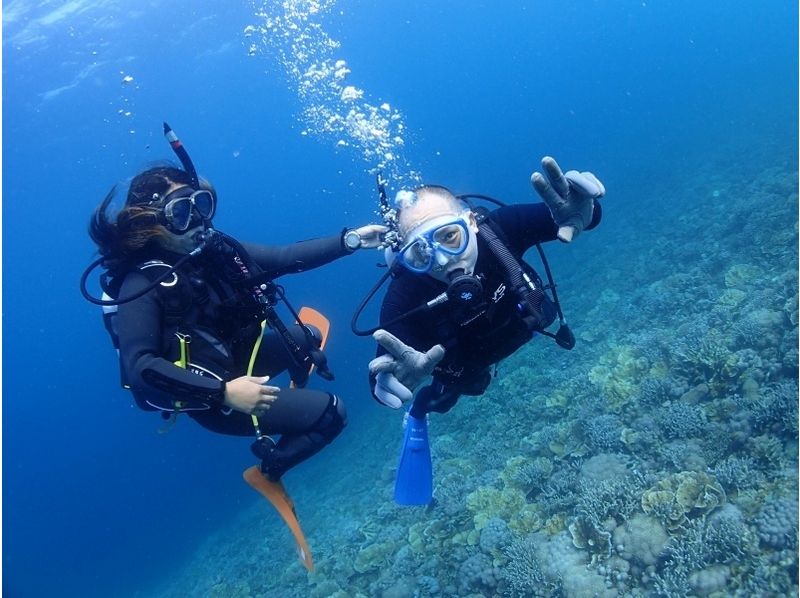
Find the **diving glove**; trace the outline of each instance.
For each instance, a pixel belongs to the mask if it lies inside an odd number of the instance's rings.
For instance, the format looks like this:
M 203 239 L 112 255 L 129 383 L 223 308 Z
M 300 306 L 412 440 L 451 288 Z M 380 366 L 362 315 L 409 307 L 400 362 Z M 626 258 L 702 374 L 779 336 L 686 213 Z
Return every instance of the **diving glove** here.
M 570 242 L 591 223 L 595 199 L 602 197 L 605 193 L 604 185 L 590 172 L 580 172 L 572 170 L 564 174 L 554 159 L 550 156 L 542 158 L 542 169 L 545 173 L 534 172 L 531 177 L 532 185 L 549 209 L 558 228 L 557 237 L 564 242 Z
M 405 386 L 401 384 L 394 374 L 385 371 L 376 374 L 375 381 L 374 395 L 381 404 L 391 407 L 395 409 L 400 408 L 404 402 L 408 401 L 413 397 L 413 393 Z M 370 362 L 370 370 L 379 368 L 382 363 L 394 361 L 389 355 L 383 355 Z
M 376 378 L 375 397 L 383 404 L 393 408 L 400 408 L 403 402 L 411 399 L 415 388 L 432 373 L 434 369 L 444 356 L 446 350 L 440 345 L 436 345 L 424 353 L 413 349 L 385 330 L 379 329 L 373 335 L 376 341 L 389 352 L 374 359 L 369 363 L 369 373 Z

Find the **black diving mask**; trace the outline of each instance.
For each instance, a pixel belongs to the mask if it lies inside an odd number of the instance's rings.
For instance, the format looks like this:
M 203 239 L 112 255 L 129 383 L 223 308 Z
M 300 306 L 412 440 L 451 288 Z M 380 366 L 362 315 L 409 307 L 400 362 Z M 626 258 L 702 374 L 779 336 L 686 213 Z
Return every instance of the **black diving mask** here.
M 216 201 L 212 192 L 204 189 L 195 191 L 190 187 L 182 187 L 165 196 L 162 211 L 164 223 L 171 232 L 179 235 L 212 219 L 216 208 Z

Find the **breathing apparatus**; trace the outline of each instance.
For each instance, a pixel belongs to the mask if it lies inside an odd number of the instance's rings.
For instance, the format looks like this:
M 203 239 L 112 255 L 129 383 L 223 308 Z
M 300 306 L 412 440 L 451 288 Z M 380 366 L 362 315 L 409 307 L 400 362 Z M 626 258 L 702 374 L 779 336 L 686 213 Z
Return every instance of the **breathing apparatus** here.
M 544 251 L 538 242 L 536 246 L 545 269 L 549 284 L 545 285 L 532 267 L 513 256 L 489 223 L 486 210 L 474 207 L 469 201 L 475 199 L 487 201 L 502 207 L 507 204 L 488 196 L 475 194 L 462 194 L 455 197 L 464 201 L 477 216 L 478 228 L 478 237 L 484 241 L 503 269 L 507 280 L 518 299 L 517 307 L 528 329 L 552 338 L 563 348 L 572 349 L 575 344 L 575 338 L 566 322 L 557 297 L 556 288 Z M 408 268 L 408 260 L 403 261 L 403 256 L 413 249 L 416 239 L 401 248 L 396 211 L 391 209 L 386 198 L 385 182 L 379 173 L 377 181 L 381 212 L 385 222 L 395 234 L 391 241 L 386 241 L 386 254 L 387 270 L 359 304 L 351 320 L 351 329 L 357 336 L 364 336 L 446 303 L 462 314 L 460 325 L 467 324 L 478 315 L 483 302 L 483 287 L 480 277 L 466 272 L 462 267 L 448 273 L 447 288 L 445 292 L 409 311 L 370 329 L 359 329 L 357 321 L 365 307 L 390 276 L 397 276 L 403 268 L 421 273 L 431 270 L 432 264 L 425 264 L 426 271 L 422 266 L 426 254 L 417 261 L 419 268 Z M 436 233 L 432 231 L 428 235 L 426 251 L 443 249 L 432 242 Z M 544 330 L 553 323 L 557 316 L 561 324 L 555 334 Z M 461 253 L 450 253 L 455 257 Z M 431 252 L 430 261 L 435 258 Z
M 177 197 L 153 198 L 157 202 L 162 203 L 166 219 L 176 224 L 176 234 L 183 234 L 192 229 L 195 210 L 202 219 L 204 229 L 192 234 L 197 246 L 171 266 L 162 264 L 166 270 L 144 288 L 130 296 L 114 298 L 109 272 L 104 272 L 100 277 L 100 285 L 104 292 L 102 298 L 93 297 L 87 290 L 86 283 L 91 273 L 98 267 L 104 264 L 106 258 L 102 256 L 93 261 L 84 271 L 80 280 L 80 289 L 84 298 L 93 304 L 102 306 L 106 315 L 116 312 L 117 307 L 135 300 L 160 286 L 173 286 L 177 280 L 177 271 L 189 261 L 204 253 L 223 256 L 229 265 L 235 279 L 231 281 L 237 288 L 244 288 L 258 306 L 260 314 L 270 328 L 274 329 L 292 358 L 298 366 L 310 361 L 316 368 L 317 373 L 326 380 L 333 380 L 333 374 L 327 366 L 327 359 L 322 351 L 313 347 L 317 345 L 312 333 L 301 321 L 297 312 L 288 301 L 283 288 L 278 285 L 251 260 L 243 246 L 234 238 L 211 227 L 211 222 L 216 206 L 216 197 L 201 180 L 187 151 L 171 127 L 164 122 L 164 135 L 191 181 L 191 194 Z M 300 327 L 307 339 L 308 348 L 300 347 L 275 310 L 278 301 L 282 301 Z
M 284 288 L 276 283 L 254 263 L 250 260 L 244 247 L 233 237 L 221 233 L 225 246 L 222 251 L 228 254 L 228 258 L 239 275 L 239 283 L 246 287 L 252 297 L 260 307 L 267 326 L 276 331 L 296 365 L 300 366 L 309 361 L 316 367 L 316 372 L 325 380 L 333 380 L 334 376 L 327 364 L 327 359 L 323 352 L 316 348 L 316 342 L 311 332 L 301 321 L 298 313 L 290 303 L 286 297 Z M 277 313 L 275 308 L 281 300 L 301 328 L 307 340 L 307 348 L 302 347 L 296 342 L 288 329 Z

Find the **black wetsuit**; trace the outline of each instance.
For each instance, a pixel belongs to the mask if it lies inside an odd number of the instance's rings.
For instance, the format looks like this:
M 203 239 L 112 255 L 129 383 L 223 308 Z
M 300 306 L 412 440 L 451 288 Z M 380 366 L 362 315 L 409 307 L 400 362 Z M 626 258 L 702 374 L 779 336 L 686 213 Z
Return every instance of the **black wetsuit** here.
M 129 384 L 138 406 L 146 410 L 179 408 L 204 427 L 223 434 L 254 436 L 251 416 L 223 407 L 225 382 L 245 375 L 254 344 L 261 333 L 260 323 L 262 319 L 258 305 L 247 293 L 237 293 L 235 281 L 226 273 L 231 266 L 231 253 L 210 252 L 202 254 L 178 270 L 175 284 L 169 287 L 162 286 L 133 301 L 120 305 L 115 324 L 118 336 L 123 379 Z M 286 470 L 314 454 L 335 438 L 345 425 L 346 417 L 343 404 L 334 394 L 300 388 L 283 388 L 265 416 L 258 419 L 262 434 L 281 434 L 281 439 L 264 461 L 263 470 L 277 480 Z M 252 261 L 272 278 L 318 267 L 350 253 L 343 245 L 341 234 L 279 247 L 244 245 Z M 276 331 L 268 330 L 263 336 L 252 375 L 273 377 L 287 369 L 297 386 L 304 386 L 309 364 L 297 364 Z M 143 289 L 165 271 L 160 267 L 144 268 L 140 266 L 124 275 L 118 295 L 123 298 Z M 174 364 L 180 357 L 180 340 L 181 335 L 189 337 L 189 366 L 185 369 Z M 308 347 L 307 338 L 298 325 L 288 326 L 297 344 Z M 181 256 L 162 255 L 154 257 L 168 264 L 174 264 Z
M 484 292 L 484 303 L 475 313 L 457 314 L 449 302 L 405 319 L 384 329 L 418 351 L 426 351 L 438 343 L 445 347 L 445 355 L 434 371 L 432 385 L 419 390 L 411 413 L 420 418 L 427 411 L 447 412 L 462 395 L 481 395 L 491 382 L 490 367 L 513 353 L 532 338 L 532 334 L 524 322 L 517 306 L 519 300 L 509 288 L 503 268 L 479 235 L 475 274 L 480 278 Z M 510 205 L 491 211 L 490 218 L 493 228 L 518 260 L 534 244 L 556 240 L 558 229 L 545 203 Z M 382 304 L 380 322 L 386 322 L 408 312 L 444 292 L 448 285 L 431 277 L 402 270 L 391 282 Z M 593 218 L 586 230 L 596 227 L 601 218 L 601 205 L 596 201 Z M 378 345 L 377 356 L 385 354 L 387 350 Z M 374 397 L 375 380 L 372 376 L 370 382 Z

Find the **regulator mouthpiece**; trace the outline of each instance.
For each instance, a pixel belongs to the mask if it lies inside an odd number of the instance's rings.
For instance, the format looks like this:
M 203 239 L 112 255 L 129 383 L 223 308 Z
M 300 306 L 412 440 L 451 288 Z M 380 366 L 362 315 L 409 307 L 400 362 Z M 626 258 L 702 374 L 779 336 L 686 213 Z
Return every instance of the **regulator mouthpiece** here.
M 482 285 L 479 279 L 472 275 L 468 275 L 464 269 L 459 268 L 448 273 L 449 283 L 447 291 L 448 300 L 464 307 L 471 308 L 480 305 L 483 299 L 483 290 Z
M 212 228 L 194 233 L 193 240 L 199 245 L 191 253 L 191 255 L 197 255 L 202 252 L 209 251 L 218 251 L 221 247 L 224 241 L 223 235 L 219 232 Z

